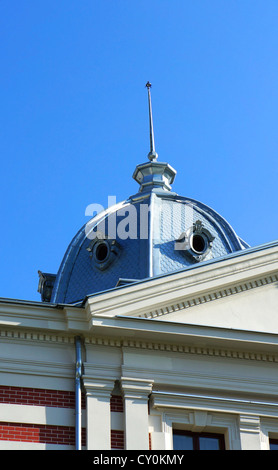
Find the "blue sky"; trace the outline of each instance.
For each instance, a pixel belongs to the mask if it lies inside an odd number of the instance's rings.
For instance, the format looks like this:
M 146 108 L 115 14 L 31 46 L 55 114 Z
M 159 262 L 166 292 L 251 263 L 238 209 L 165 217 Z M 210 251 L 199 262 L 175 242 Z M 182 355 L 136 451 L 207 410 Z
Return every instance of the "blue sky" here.
M 278 105 L 278 0 L 4 0 L 0 1 L 0 110 L 1 194 L 0 297 L 41 300 L 37 292 L 38 270 L 56 273 L 68 244 L 79 228 L 88 220 L 85 216 L 86 207 L 93 202 L 107 206 L 107 195 L 115 195 L 120 202 L 138 190 L 132 176 L 135 166 L 146 161 L 149 148 L 146 82 L 151 81 L 155 139 L 159 160 L 169 162 L 178 172 L 173 188 L 179 194 L 199 200 L 213 208 L 228 220 L 238 234 L 253 247 L 277 239 Z

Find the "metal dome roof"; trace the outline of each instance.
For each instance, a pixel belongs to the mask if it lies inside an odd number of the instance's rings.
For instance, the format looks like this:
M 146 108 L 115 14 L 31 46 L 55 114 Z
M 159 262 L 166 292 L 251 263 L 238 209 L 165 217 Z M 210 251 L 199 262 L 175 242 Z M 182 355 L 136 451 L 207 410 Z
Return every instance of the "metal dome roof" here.
M 155 151 L 150 94 L 150 84 L 147 83 L 148 91 L 150 126 L 150 151 L 148 155 L 149 161 L 136 166 L 133 177 L 140 185 L 138 193 L 98 214 L 79 230 L 69 245 L 61 264 L 53 286 L 53 276 L 40 274 L 40 289 L 42 299 L 56 303 L 76 303 L 82 301 L 87 296 L 128 283 L 170 273 L 221 257 L 248 247 L 237 235 L 223 217 L 206 205 L 196 200 L 180 196 L 172 191 L 171 186 L 177 173 L 169 164 L 157 161 L 158 156 Z
M 216 212 L 204 204 L 193 199 L 182 197 L 168 190 L 161 190 L 153 187 L 139 193 L 99 214 L 82 227 L 70 243 L 58 272 L 50 301 L 58 303 L 74 303 L 83 299 L 88 295 L 115 287 L 120 284 L 148 278 L 190 267 L 198 263 L 220 257 L 248 247 L 236 234 L 230 225 Z

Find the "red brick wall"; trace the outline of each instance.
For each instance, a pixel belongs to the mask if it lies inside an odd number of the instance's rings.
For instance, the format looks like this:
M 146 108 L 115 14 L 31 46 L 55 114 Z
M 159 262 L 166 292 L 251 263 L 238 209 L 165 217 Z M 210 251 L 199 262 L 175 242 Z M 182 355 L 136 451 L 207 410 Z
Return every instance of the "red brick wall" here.
M 124 410 L 123 404 L 123 400 L 121 396 L 116 395 L 112 395 L 110 401 L 110 408 L 111 412 L 123 412 Z
M 43 425 L 16 423 L 0 422 L 0 440 L 39 443 L 58 444 L 75 446 L 75 427 L 63 426 Z M 82 430 L 82 445 L 86 446 L 86 435 L 85 430 Z
M 124 431 L 118 430 L 111 430 L 111 448 L 114 449 L 124 449 Z M 111 412 L 121 412 L 121 414 L 124 410 L 123 402 L 123 398 L 119 395 L 112 395 L 110 401 L 110 408 Z
M 7 440 L 12 441 L 69 445 L 74 446 L 75 442 L 75 431 L 74 427 L 16 423 L 0 422 L 0 440 Z M 75 393 L 70 391 L 54 390 L 47 390 L 35 388 L 4 386 L 0 386 L 0 403 L 35 406 L 42 406 L 75 409 Z M 124 431 L 118 430 L 111 430 L 111 447 L 115 449 L 124 449 Z M 111 395 L 110 406 L 111 412 L 124 412 L 123 400 L 121 396 L 115 395 Z M 82 429 L 82 445 L 86 447 L 86 430 Z M 86 408 L 86 402 L 85 395 L 82 393 L 82 409 Z
M 52 444 L 75 445 L 75 427 L 31 424 L 4 422 L 0 422 L 0 440 Z M 0 403 L 34 406 L 42 406 L 73 409 L 75 408 L 75 393 L 70 391 L 52 390 L 22 387 L 4 386 L 0 386 Z M 86 430 L 82 429 L 82 445 L 86 446 Z M 82 399 L 82 407 L 85 408 L 85 398 L 83 394 Z
M 114 449 L 124 449 L 124 431 L 116 430 L 111 430 L 111 448 Z
M 75 393 L 70 391 L 52 390 L 48 390 L 33 388 L 18 387 L 6 386 L 0 386 L 0 403 L 19 404 L 24 405 L 57 407 L 62 408 L 75 408 Z M 85 408 L 85 398 L 86 397 L 82 396 L 82 407 Z

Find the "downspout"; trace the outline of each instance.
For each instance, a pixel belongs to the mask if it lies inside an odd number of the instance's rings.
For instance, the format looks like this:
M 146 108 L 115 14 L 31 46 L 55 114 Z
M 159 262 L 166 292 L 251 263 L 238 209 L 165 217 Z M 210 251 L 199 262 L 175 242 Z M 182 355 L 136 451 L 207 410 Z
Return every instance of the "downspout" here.
M 75 337 L 76 364 L 75 375 L 75 446 L 76 450 L 81 450 L 82 446 L 81 441 L 81 432 L 82 428 L 81 423 L 81 388 L 82 366 L 81 343 L 81 337 Z

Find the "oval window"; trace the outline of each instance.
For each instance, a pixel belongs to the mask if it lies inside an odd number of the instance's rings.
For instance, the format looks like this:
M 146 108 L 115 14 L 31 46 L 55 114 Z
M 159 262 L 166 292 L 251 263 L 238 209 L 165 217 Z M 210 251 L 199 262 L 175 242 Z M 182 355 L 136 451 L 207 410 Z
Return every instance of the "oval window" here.
M 196 234 L 192 236 L 191 243 L 192 250 L 196 252 L 197 253 L 202 253 L 206 250 L 207 246 L 206 240 L 205 239 L 202 235 L 198 234 Z
M 109 252 L 108 247 L 109 246 L 105 243 L 101 243 L 97 245 L 95 253 L 96 260 L 99 262 L 103 262 L 107 257 Z

